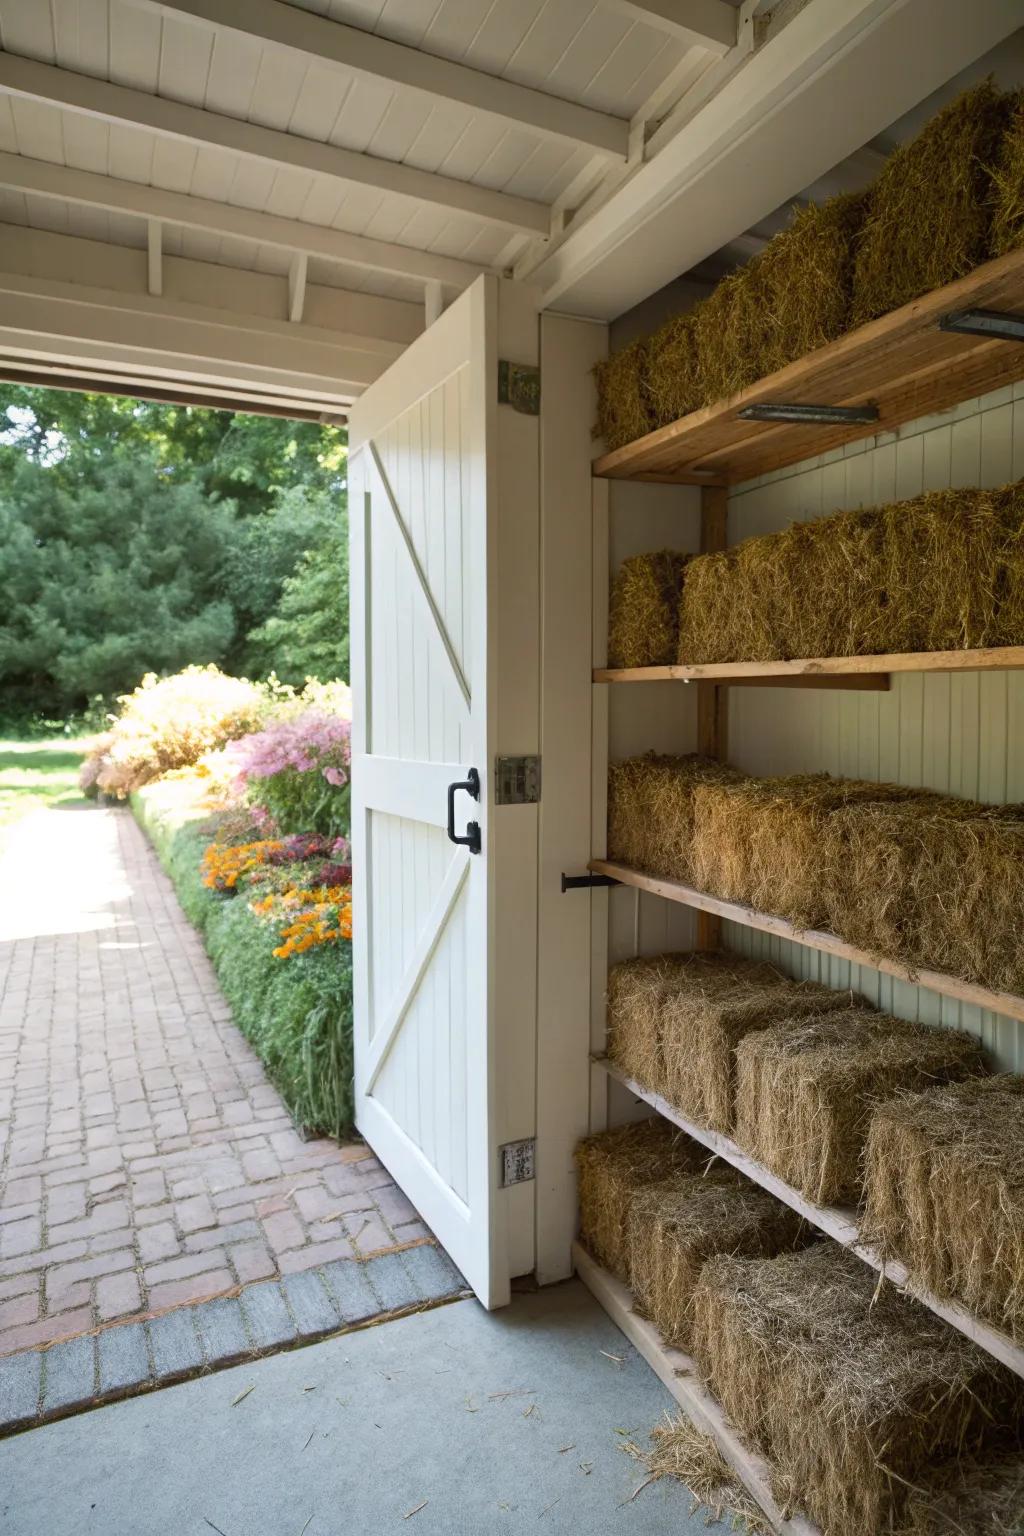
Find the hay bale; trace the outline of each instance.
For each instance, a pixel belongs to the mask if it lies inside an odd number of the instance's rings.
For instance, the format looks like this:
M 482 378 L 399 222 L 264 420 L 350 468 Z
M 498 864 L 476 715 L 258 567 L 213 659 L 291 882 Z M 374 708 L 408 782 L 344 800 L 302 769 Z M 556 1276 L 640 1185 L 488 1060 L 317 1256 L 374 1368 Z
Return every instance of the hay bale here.
M 1024 243 L 1024 95 L 1015 95 L 1008 109 L 1008 122 L 997 154 L 993 171 L 993 194 L 994 202 L 991 233 L 991 253 L 995 256 L 1002 255 Z
M 910 1492 L 897 1536 L 1021 1536 L 1024 1531 L 1024 1456 L 1018 1450 L 984 1461 L 965 1464 L 958 1459 L 937 1475 L 926 1479 L 925 1486 Z
M 769 328 L 768 317 L 759 310 L 755 276 L 759 256 L 746 266 L 729 273 L 719 281 L 712 293 L 691 311 L 696 363 L 696 381 L 701 403 L 710 404 L 727 398 L 763 377 L 761 360 L 767 353 Z
M 607 1055 L 625 1074 L 648 1090 L 661 1092 L 665 1076 L 662 1052 L 662 1014 L 664 999 L 694 957 L 684 954 L 669 953 L 627 959 L 609 970 L 607 993 Z
M 852 1009 L 779 1024 L 743 1037 L 736 1049 L 735 1140 L 756 1159 L 811 1200 L 821 1205 L 857 1202 L 861 1192 L 861 1160 L 872 1110 L 878 1100 L 984 1071 L 980 1045 L 969 1035 L 890 1017 L 868 1009 Z
M 592 435 L 603 440 L 607 451 L 621 447 L 648 433 L 654 424 L 648 405 L 644 382 L 647 341 L 640 339 L 598 363 L 594 370 L 597 394 L 597 418 Z
M 673 1188 L 653 1186 L 636 1199 L 630 1213 L 627 1233 L 630 1279 L 636 1309 L 655 1324 L 667 1344 L 686 1350 L 690 1349 L 693 1321 L 693 1295 L 705 1262 L 721 1253 L 768 1258 L 805 1242 L 805 1224 L 795 1212 L 729 1167 L 718 1166 L 704 1176 L 680 1180 Z
M 623 1281 L 628 1281 L 627 1225 L 631 1206 L 645 1188 L 700 1171 L 709 1155 L 696 1143 L 681 1135 L 659 1116 L 654 1118 L 592 1136 L 580 1142 L 575 1153 L 579 1192 L 581 1240 L 595 1259 Z
M 921 1306 L 886 1286 L 876 1295 L 878 1276 L 857 1258 L 829 1242 L 772 1259 L 714 1258 L 705 1266 L 695 1291 L 693 1350 L 702 1371 L 732 1421 L 754 1439 L 778 1470 L 776 1497 L 793 1499 L 831 1536 L 859 1536 L 886 1531 L 900 1515 L 910 1489 L 942 1458 L 979 1453 L 1016 1423 L 1024 1403 L 1023 1383 L 973 1344 Z
M 989 807 L 948 797 L 923 794 L 919 797 L 838 809 L 827 830 L 832 856 L 822 874 L 821 890 L 831 930 L 872 953 L 947 972 L 1000 990 L 1024 991 L 1024 934 L 1019 917 L 1024 905 L 1024 807 Z
M 963 93 L 931 119 L 916 139 L 894 151 L 869 192 L 867 216 L 858 241 L 854 268 L 853 323 L 858 325 L 897 308 L 972 271 L 989 253 L 994 172 L 1010 104 L 989 79 Z
M 730 965 L 723 955 L 718 973 L 690 969 L 668 988 L 662 1003 L 661 1054 L 664 1065 L 664 1097 L 696 1123 L 730 1136 L 733 1130 L 736 1083 L 735 1053 L 740 1041 L 749 1034 L 780 1022 L 852 1007 L 854 1001 L 850 992 L 834 992 L 817 984 L 794 982 L 765 966 L 751 967 L 751 961 Z
M 839 513 L 745 541 L 726 552 L 694 558 L 687 567 L 680 603 L 678 659 L 682 664 L 932 651 L 1024 643 L 1024 487 L 1016 484 L 992 490 L 965 488 L 936 492 L 879 508 Z
M 643 383 L 648 409 L 655 427 L 664 426 L 689 414 L 706 403 L 700 390 L 693 310 L 667 320 L 649 340 L 644 364 Z
M 823 882 L 827 872 L 843 863 L 844 849 L 837 832 L 839 811 L 877 804 L 894 804 L 919 798 L 922 792 L 902 786 L 833 778 L 826 773 L 767 778 L 715 779 L 708 774 L 694 784 L 690 865 L 695 885 L 713 895 L 786 917 L 801 928 L 819 928 L 826 922 L 829 910 Z
M 610 667 L 638 667 L 672 664 L 677 654 L 680 597 L 687 556 L 669 549 L 653 553 L 637 555 L 624 560 L 613 582 L 610 596 L 608 654 Z
M 651 754 L 610 764 L 608 786 L 608 857 L 659 876 L 689 881 L 692 877 L 693 806 L 695 786 L 699 783 L 742 779 L 739 771 L 717 761 L 694 754 L 680 757 Z
M 687 568 L 680 604 L 679 661 L 683 663 L 779 660 L 872 653 L 885 607 L 885 594 L 881 587 L 881 515 L 872 509 L 844 512 L 743 541 L 724 553 L 696 557 Z
M 939 1087 L 881 1104 L 872 1116 L 865 1153 L 865 1234 L 884 1251 L 901 1259 L 915 1281 L 941 1297 L 957 1300 L 1024 1343 L 1024 1077 L 1001 1075 Z
M 863 194 L 843 194 L 819 204 L 794 207 L 789 227 L 774 236 L 756 260 L 741 270 L 748 299 L 758 318 L 747 344 L 756 347 L 755 363 L 762 378 L 840 337 L 849 327 L 853 282 L 854 243 L 864 219 L 866 201 Z

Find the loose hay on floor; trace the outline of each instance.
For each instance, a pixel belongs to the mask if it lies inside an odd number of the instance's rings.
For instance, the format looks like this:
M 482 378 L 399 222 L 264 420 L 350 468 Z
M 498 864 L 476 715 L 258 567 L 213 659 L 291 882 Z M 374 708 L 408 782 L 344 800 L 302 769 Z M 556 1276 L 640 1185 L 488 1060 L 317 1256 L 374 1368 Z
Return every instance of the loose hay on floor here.
M 831 857 L 821 876 L 827 926 L 870 953 L 941 971 L 1000 990 L 1024 992 L 1024 928 L 1019 917 L 1024 907 L 1024 807 L 989 807 L 948 797 L 922 795 L 919 799 L 868 804 L 838 810 L 828 828 Z
M 653 425 L 644 385 L 644 375 L 647 342 L 639 340 L 599 362 L 594 370 L 597 390 L 597 418 L 593 435 L 603 439 L 608 451 L 621 447 L 650 431 Z
M 855 264 L 852 318 L 855 325 L 871 320 L 970 272 L 988 256 L 993 208 L 993 175 L 1010 104 L 989 79 L 961 94 L 928 122 L 915 139 L 893 151 L 868 194 L 867 216 L 858 241 Z
M 696 1143 L 681 1135 L 661 1118 L 652 1119 L 588 1137 L 577 1145 L 575 1158 L 578 1176 L 581 1240 L 593 1257 L 621 1280 L 628 1282 L 627 1225 L 631 1206 L 645 1188 L 701 1171 L 709 1155 Z
M 877 1103 L 904 1090 L 916 1090 L 983 1071 L 984 1063 L 979 1044 L 967 1034 L 917 1024 L 865 1009 L 853 1009 L 780 1024 L 744 1037 L 736 1048 L 735 1138 L 746 1151 L 809 1199 L 821 1205 L 857 1202 L 862 1188 L 861 1160 L 872 1110 Z
M 766 978 L 762 965 L 752 969 L 749 960 L 731 970 L 724 964 L 717 974 L 690 970 L 666 991 L 662 1007 L 661 1052 L 664 1068 L 664 1097 L 696 1123 L 729 1136 L 733 1134 L 736 1084 L 736 1050 L 742 1038 L 776 1023 L 852 1007 L 853 1000 L 850 992 L 836 992 L 813 983 L 798 983 L 771 971 Z
M 886 1531 L 900 1515 L 909 1493 L 943 1458 L 978 1454 L 1017 1424 L 1024 1401 L 1024 1384 L 973 1344 L 922 1307 L 885 1285 L 876 1296 L 877 1275 L 851 1254 L 828 1242 L 773 1259 L 714 1258 L 705 1267 L 695 1293 L 694 1355 L 731 1421 L 753 1438 L 777 1469 L 776 1497 L 795 1501 L 831 1536 L 865 1536 Z
M 904 1262 L 914 1281 L 941 1297 L 956 1300 L 1024 1343 L 1024 1077 L 1001 1075 L 933 1088 L 881 1104 L 872 1115 L 865 1153 L 866 1208 L 863 1229 L 868 1239 Z
M 608 792 L 608 857 L 650 873 L 686 881 L 692 879 L 693 789 L 698 782 L 741 780 L 739 771 L 709 758 L 693 755 L 678 757 L 652 754 L 609 764 Z
M 705 1262 L 720 1253 L 770 1257 L 806 1242 L 806 1226 L 794 1211 L 726 1165 L 716 1165 L 705 1176 L 679 1180 L 674 1188 L 650 1186 L 632 1204 L 627 1229 L 630 1280 L 636 1309 L 655 1324 L 666 1344 L 685 1350 L 690 1349 L 693 1324 L 693 1295 Z
M 672 664 L 678 649 L 679 609 L 686 555 L 670 550 L 664 550 L 653 553 L 637 555 L 624 560 L 612 583 L 609 612 L 608 661 L 610 667 L 627 668 Z
M 629 1441 L 622 1448 L 643 1465 L 649 1475 L 636 1491 L 664 1477 L 671 1477 L 683 1483 L 693 1496 L 692 1516 L 703 1503 L 709 1511 L 709 1521 L 729 1520 L 731 1530 L 744 1532 L 748 1536 L 771 1536 L 771 1528 L 759 1507 L 738 1481 L 711 1437 L 700 1431 L 682 1412 L 674 1417 L 666 1413 L 664 1421 L 651 1431 L 652 1448 L 648 1451 Z
M 1017 1452 L 973 1464 L 954 1463 L 940 1475 L 927 1479 L 927 1486 L 910 1492 L 897 1536 L 1024 1536 L 1024 1454 Z

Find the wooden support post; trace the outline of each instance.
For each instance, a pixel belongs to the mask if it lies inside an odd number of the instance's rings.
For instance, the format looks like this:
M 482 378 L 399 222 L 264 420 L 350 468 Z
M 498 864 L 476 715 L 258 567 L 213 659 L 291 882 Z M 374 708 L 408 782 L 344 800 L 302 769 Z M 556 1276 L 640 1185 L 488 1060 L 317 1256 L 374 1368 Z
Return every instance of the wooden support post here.
M 714 682 L 697 682 L 698 750 L 702 755 L 724 762 L 728 753 L 728 688 Z M 727 522 L 728 490 L 723 486 L 701 488 L 701 554 L 722 551 L 727 545 Z M 721 919 L 713 914 L 697 912 L 697 947 L 702 950 L 717 950 L 721 944 Z

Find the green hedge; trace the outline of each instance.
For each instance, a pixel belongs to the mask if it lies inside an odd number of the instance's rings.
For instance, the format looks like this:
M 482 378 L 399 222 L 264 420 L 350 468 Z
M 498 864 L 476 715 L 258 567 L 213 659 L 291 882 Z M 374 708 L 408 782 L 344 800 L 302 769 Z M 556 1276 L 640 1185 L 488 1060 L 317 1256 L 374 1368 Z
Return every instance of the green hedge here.
M 185 911 L 202 936 L 236 1023 L 256 1050 L 299 1126 L 340 1137 L 351 1131 L 353 1119 L 351 947 L 344 942 L 320 946 L 282 960 L 273 955 L 276 938 L 273 928 L 253 916 L 244 895 L 222 895 L 203 886 L 199 863 L 208 839 L 197 828 L 197 813 L 160 802 L 159 783 L 133 793 L 129 799 L 136 818 L 149 837 Z

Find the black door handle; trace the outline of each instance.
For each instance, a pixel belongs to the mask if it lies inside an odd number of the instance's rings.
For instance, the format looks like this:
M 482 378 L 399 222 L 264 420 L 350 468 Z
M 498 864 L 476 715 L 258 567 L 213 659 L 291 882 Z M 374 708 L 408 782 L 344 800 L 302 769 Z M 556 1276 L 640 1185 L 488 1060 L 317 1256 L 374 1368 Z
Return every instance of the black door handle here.
M 481 849 L 481 833 L 479 824 L 476 820 L 468 822 L 465 836 L 456 835 L 454 822 L 455 810 L 455 796 L 458 791 L 465 791 L 478 801 L 480 796 L 480 781 L 478 772 L 474 767 L 468 770 L 466 780 L 451 783 L 448 787 L 448 801 L 447 834 L 452 843 L 467 846 L 471 853 L 479 853 Z

